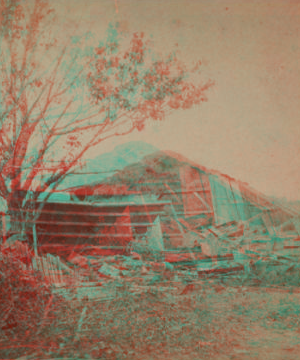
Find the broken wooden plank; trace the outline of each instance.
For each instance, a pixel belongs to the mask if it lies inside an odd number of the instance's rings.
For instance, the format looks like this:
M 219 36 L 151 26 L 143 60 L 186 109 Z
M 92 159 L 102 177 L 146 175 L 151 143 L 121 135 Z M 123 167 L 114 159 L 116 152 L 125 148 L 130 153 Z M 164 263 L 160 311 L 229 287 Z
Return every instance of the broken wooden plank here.
M 219 275 L 233 273 L 244 271 L 244 266 L 242 265 L 237 266 L 228 268 L 218 268 L 212 269 L 198 270 L 198 276 L 201 277 L 209 275 Z
M 194 195 L 206 206 L 207 210 L 211 210 L 210 211 L 212 210 L 208 203 L 200 196 L 198 192 L 194 192 Z

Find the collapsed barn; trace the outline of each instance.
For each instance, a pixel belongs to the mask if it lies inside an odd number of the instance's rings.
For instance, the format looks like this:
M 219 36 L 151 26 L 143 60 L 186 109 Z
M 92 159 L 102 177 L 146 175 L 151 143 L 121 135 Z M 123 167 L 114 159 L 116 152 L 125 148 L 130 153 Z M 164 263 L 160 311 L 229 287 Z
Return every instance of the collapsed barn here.
M 52 253 L 76 251 L 104 254 L 125 253 L 132 247 L 137 251 L 147 247 L 158 252 L 192 249 L 210 256 L 228 254 L 238 247 L 240 252 L 250 251 L 268 251 L 279 248 L 282 253 L 296 254 L 300 248 L 300 227 L 299 214 L 294 210 L 273 201 L 253 190 L 248 185 L 227 176 L 192 163 L 176 154 L 164 152 L 160 152 L 145 157 L 142 161 L 128 166 L 100 183 L 69 189 L 63 193 L 54 193 L 44 205 L 39 217 L 34 221 L 39 251 Z
M 153 238 L 161 237 L 161 245 L 155 244 L 156 249 L 172 250 L 183 248 L 196 248 L 201 246 L 203 252 L 209 255 L 225 254 L 236 239 L 243 239 L 247 250 L 261 250 L 276 247 L 286 252 L 297 252 L 299 241 L 300 229 L 299 214 L 295 211 L 272 200 L 250 188 L 248 185 L 217 172 L 212 171 L 193 163 L 173 153 L 159 152 L 145 157 L 142 161 L 129 166 L 98 184 L 77 188 L 69 189 L 70 196 L 74 204 L 87 203 L 102 207 L 109 206 L 119 211 L 119 218 L 111 218 L 110 223 L 99 221 L 97 229 L 98 239 L 98 245 L 116 244 L 116 238 L 126 235 L 127 241 L 143 242 L 154 242 Z M 104 244 L 101 236 L 107 242 Z

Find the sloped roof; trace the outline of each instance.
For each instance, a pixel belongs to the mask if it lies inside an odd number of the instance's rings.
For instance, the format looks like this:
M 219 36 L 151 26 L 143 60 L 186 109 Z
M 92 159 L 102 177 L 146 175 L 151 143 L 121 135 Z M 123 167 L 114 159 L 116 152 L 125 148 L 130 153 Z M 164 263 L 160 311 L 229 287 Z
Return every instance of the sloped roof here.
M 175 181 L 180 182 L 179 169 L 185 166 L 191 167 L 196 169 L 202 173 L 214 178 L 224 186 L 229 188 L 237 193 L 241 193 L 244 200 L 262 209 L 272 209 L 276 208 L 293 215 L 297 214 L 294 210 L 264 195 L 253 189 L 246 183 L 235 179 L 227 175 L 215 170 L 209 169 L 192 161 L 177 153 L 170 151 L 160 151 L 146 156 L 140 161 L 130 165 L 101 181 L 101 183 L 96 183 L 81 187 L 73 188 L 66 190 L 73 194 L 109 196 L 122 196 L 135 195 L 141 193 L 141 190 L 137 191 L 134 186 L 137 184 L 142 185 L 144 191 L 153 189 L 154 184 L 159 192 L 160 181 L 163 187 L 165 181 Z

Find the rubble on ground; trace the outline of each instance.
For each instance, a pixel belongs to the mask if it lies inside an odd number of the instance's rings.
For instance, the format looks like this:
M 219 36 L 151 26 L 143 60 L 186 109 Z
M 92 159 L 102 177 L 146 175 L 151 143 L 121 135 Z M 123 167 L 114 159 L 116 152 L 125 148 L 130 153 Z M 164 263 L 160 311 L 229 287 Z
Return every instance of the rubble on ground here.
M 195 228 L 193 219 L 181 219 L 182 227 L 182 237 L 189 239 L 182 244 L 190 246 L 181 246 L 171 249 L 166 249 L 164 243 L 164 236 L 159 218 L 157 218 L 148 232 L 139 240 L 131 241 L 129 252 L 125 255 L 99 256 L 94 250 L 90 256 L 73 250 L 69 256 L 64 259 L 50 254 L 35 256 L 25 242 L 16 240 L 2 244 L 2 254 L 9 254 L 10 258 L 20 263 L 24 270 L 28 268 L 41 274 L 45 281 L 50 284 L 54 292 L 58 292 L 68 298 L 75 296 L 79 298 L 89 297 L 105 300 L 114 297 L 120 287 L 126 287 L 127 291 L 134 292 L 146 291 L 155 286 L 161 291 L 165 288 L 174 289 L 180 289 L 188 284 L 221 276 L 222 281 L 230 281 L 234 278 L 245 284 L 300 285 L 300 239 L 297 226 L 298 220 L 292 219 L 289 223 L 271 228 L 267 221 L 232 221 L 218 225 L 208 225 Z

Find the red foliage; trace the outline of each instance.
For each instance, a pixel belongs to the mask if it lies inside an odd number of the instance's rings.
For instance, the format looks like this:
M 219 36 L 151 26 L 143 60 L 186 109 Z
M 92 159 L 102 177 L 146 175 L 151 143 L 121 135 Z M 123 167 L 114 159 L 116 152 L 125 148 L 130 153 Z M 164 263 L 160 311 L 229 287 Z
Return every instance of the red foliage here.
M 132 121 L 129 132 L 134 129 L 143 130 L 146 119 L 163 120 L 168 110 L 187 109 L 206 100 L 206 92 L 212 86 L 212 82 L 197 84 L 189 78 L 193 70 L 189 71 L 175 56 L 170 56 L 166 59 L 153 60 L 149 42 L 144 39 L 144 34 L 134 33 L 127 49 L 123 49 L 119 44 L 118 38 L 113 44 L 113 51 L 111 41 L 96 48 L 91 61 L 91 70 L 88 75 L 91 100 L 100 106 L 112 122 L 116 123 L 124 116 Z M 198 71 L 199 61 L 194 71 Z
M 46 304 L 52 294 L 48 286 L 40 276 L 32 271 L 27 265 L 24 269 L 24 264 L 30 261 L 28 258 L 24 259 L 23 252 L 18 251 L 16 247 L 12 247 L 11 252 L 7 247 L 0 250 L 0 291 L 1 295 L 0 310 L 0 314 L 5 314 L 0 321 L 0 331 L 25 334 L 30 335 L 36 332 L 42 320 Z M 30 254 L 29 249 L 26 253 Z

